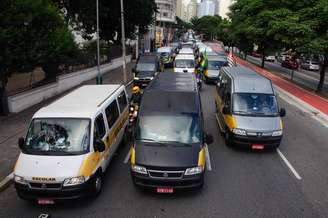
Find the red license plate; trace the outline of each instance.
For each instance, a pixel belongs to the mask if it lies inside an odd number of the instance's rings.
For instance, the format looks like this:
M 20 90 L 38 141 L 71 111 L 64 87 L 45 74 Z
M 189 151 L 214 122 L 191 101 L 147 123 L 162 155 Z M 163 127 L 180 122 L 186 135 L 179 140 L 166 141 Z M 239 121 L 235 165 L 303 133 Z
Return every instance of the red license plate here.
M 38 204 L 41 205 L 45 205 L 54 204 L 54 200 L 50 199 L 38 199 Z
M 252 147 L 252 149 L 259 150 L 263 150 L 264 149 L 264 145 L 260 144 L 253 144 Z
M 157 188 L 157 193 L 174 193 L 174 189 L 172 188 Z

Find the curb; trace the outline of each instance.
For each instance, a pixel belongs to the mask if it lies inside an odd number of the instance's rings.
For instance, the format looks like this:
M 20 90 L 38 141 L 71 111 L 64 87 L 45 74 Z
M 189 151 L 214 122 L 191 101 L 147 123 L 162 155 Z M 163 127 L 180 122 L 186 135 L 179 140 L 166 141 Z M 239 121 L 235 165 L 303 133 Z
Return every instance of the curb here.
M 3 191 L 13 183 L 13 178 L 14 176 L 12 172 L 11 174 L 10 174 L 3 179 L 0 183 L 0 193 Z
M 319 110 L 315 108 L 309 104 L 303 101 L 295 96 L 284 90 L 276 85 L 274 85 L 274 87 L 277 92 L 279 97 L 280 97 L 288 103 L 293 105 L 302 111 L 308 114 L 314 119 L 321 123 L 324 126 L 328 128 L 328 116 Z

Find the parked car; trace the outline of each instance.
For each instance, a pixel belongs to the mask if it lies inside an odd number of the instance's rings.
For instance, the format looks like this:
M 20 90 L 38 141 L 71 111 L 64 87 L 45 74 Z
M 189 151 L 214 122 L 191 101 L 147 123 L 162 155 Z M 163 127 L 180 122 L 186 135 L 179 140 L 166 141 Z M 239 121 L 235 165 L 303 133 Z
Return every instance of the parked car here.
M 296 60 L 286 58 L 285 60 L 281 62 L 281 66 L 286 68 L 293 69 L 297 70 L 299 68 L 299 64 L 298 63 Z
M 265 61 L 270 62 L 275 62 L 275 56 L 271 55 L 270 56 L 266 56 L 265 59 Z
M 307 60 L 301 63 L 301 68 L 308 70 L 318 71 L 319 69 L 319 62 L 311 60 Z

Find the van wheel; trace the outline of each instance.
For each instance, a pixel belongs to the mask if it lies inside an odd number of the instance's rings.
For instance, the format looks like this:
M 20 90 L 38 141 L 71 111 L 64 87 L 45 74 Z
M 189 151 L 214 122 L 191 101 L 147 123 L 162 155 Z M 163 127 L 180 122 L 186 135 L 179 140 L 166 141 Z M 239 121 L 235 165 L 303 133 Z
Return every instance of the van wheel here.
M 91 193 L 93 197 L 96 197 L 101 193 L 102 189 L 102 184 L 103 186 L 102 181 L 103 183 L 102 179 L 103 179 L 102 173 L 98 172 L 93 179 L 91 189 Z
M 226 128 L 224 135 L 225 139 L 225 143 L 227 147 L 231 147 L 232 145 L 231 138 L 229 132 L 230 131 Z

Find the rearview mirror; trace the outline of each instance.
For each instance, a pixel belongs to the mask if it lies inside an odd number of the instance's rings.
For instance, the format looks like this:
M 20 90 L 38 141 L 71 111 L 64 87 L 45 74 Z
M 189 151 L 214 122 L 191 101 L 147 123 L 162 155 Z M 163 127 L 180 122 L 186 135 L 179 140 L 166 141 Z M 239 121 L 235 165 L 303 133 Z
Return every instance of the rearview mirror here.
M 24 148 L 25 143 L 25 139 L 22 137 L 21 136 L 18 140 L 18 145 L 21 150 Z
M 97 152 L 103 152 L 105 149 L 105 144 L 102 140 L 96 139 L 95 138 L 94 145 L 94 150 Z
M 206 132 L 205 139 L 206 144 L 212 144 L 214 140 L 212 135 L 207 133 Z
M 225 114 L 230 114 L 230 107 L 227 105 L 225 105 L 222 110 L 222 113 Z
M 280 117 L 284 117 L 286 114 L 286 110 L 283 108 L 281 108 L 279 112 L 280 116 Z

